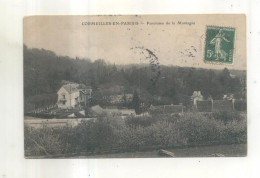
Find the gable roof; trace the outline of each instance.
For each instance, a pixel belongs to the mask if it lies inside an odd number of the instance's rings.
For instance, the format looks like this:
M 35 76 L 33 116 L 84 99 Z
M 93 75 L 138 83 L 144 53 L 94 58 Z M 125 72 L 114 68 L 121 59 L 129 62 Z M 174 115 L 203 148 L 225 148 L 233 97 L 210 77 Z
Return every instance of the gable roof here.
M 89 93 L 90 91 L 91 93 L 91 87 L 88 86 L 88 87 L 83 84 L 70 83 L 72 84 L 67 84 L 62 86 L 62 88 L 64 88 L 69 94 L 79 91 L 81 91 L 85 94 Z
M 93 89 L 80 89 L 79 91 L 86 95 L 89 94 L 91 94 L 92 90 Z
M 96 106 L 93 106 L 89 109 L 96 114 L 100 114 L 104 112 L 103 108 L 102 108 L 98 105 L 94 105 Z
M 77 92 L 75 91 L 79 91 L 78 86 L 80 85 L 76 84 L 67 84 L 62 86 L 67 92 L 71 94 L 72 93 Z

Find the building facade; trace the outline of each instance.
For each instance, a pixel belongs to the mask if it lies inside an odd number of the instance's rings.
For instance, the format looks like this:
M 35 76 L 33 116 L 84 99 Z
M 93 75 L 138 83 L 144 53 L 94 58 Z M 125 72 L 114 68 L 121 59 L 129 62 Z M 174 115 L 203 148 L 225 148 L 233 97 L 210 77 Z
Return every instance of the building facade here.
M 92 94 L 92 89 L 82 84 L 78 84 L 72 83 L 71 84 L 67 84 L 62 86 L 58 91 L 57 93 L 58 95 L 58 99 L 57 104 L 58 108 L 67 109 L 74 109 L 72 108 L 87 106 L 88 100 L 91 98 Z

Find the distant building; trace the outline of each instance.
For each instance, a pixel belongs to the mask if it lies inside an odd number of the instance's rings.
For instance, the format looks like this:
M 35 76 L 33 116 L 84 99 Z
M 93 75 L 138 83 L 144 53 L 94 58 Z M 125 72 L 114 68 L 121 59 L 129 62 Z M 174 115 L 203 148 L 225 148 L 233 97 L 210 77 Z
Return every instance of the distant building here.
M 192 100 L 195 107 L 197 107 L 197 101 L 202 101 L 203 99 L 203 95 L 202 97 L 201 91 L 194 91 L 191 97 L 191 101 Z
M 223 100 L 231 100 L 229 101 L 234 100 L 234 95 L 231 93 L 227 94 L 226 93 L 223 97 Z
M 58 95 L 58 99 L 57 104 L 58 108 L 67 109 L 71 109 L 77 107 L 86 106 L 88 101 L 91 97 L 92 93 L 92 89 L 82 84 L 71 83 L 62 86 L 57 93 Z
M 236 75 L 230 73 L 230 77 L 232 78 L 236 78 Z

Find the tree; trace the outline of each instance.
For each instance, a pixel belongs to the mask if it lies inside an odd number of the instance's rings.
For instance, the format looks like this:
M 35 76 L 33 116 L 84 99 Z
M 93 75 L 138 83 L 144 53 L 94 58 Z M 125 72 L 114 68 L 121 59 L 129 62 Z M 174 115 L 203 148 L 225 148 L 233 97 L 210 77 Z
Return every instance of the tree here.
M 221 92 L 220 93 L 224 94 L 232 92 L 231 91 L 231 84 L 230 86 L 231 82 L 230 71 L 226 68 L 224 68 L 220 74 L 219 77 L 219 81 L 221 85 L 220 84 L 221 88 Z
M 141 112 L 140 103 L 140 99 L 137 91 L 135 89 L 133 96 L 133 100 L 132 101 L 133 107 L 135 110 L 136 114 L 140 114 Z
M 88 77 L 89 75 L 90 80 L 90 84 L 93 91 L 96 91 L 97 89 L 97 83 L 95 75 L 93 70 L 91 68 L 89 71 Z
M 97 105 L 101 105 L 101 107 L 104 103 L 103 95 L 102 94 L 100 90 L 98 89 L 96 90 L 94 90 L 92 96 L 90 104 L 92 106 Z
M 126 107 L 127 103 L 127 101 L 125 92 L 124 90 L 123 99 L 123 106 Z
M 113 68 L 112 68 L 114 72 L 117 72 L 117 68 L 114 62 Z

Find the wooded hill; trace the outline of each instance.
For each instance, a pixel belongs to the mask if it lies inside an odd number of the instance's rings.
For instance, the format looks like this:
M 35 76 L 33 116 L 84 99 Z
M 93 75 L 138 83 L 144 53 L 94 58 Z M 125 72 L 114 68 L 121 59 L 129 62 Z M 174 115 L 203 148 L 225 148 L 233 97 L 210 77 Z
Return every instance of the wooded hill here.
M 222 70 L 214 70 L 208 69 L 160 65 L 156 70 L 153 70 L 149 64 L 145 65 L 132 64 L 126 65 L 122 65 L 110 64 L 101 59 L 94 61 L 89 60 L 91 59 L 72 58 L 64 56 L 58 56 L 52 51 L 41 49 L 31 49 L 24 46 L 24 91 L 25 101 L 32 96 L 50 94 L 54 94 L 61 86 L 63 80 L 84 84 L 92 87 L 95 97 L 99 98 L 103 96 L 102 90 L 111 91 L 105 94 L 113 94 L 114 88 L 123 87 L 123 93 L 132 93 L 136 90 L 140 96 L 140 100 L 146 104 L 177 104 L 182 103 L 186 106 L 190 101 L 190 97 L 194 91 L 201 91 L 202 95 L 206 98 L 210 96 L 214 99 L 221 99 L 224 94 L 233 93 L 236 98 L 246 99 L 246 71 L 234 70 L 229 70 L 226 68 Z M 155 72 L 158 77 L 155 80 Z

